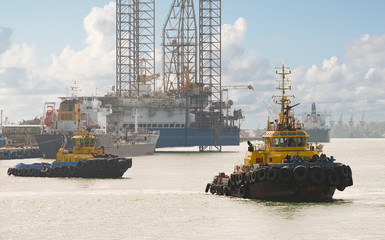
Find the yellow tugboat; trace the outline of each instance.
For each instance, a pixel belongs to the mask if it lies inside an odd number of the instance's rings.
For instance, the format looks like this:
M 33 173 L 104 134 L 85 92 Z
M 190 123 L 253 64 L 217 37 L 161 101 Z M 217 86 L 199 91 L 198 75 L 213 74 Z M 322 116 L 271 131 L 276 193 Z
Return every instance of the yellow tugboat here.
M 105 154 L 103 147 L 95 148 L 97 138 L 91 134 L 91 129 L 85 129 L 81 130 L 79 125 L 79 129 L 75 136 L 71 138 L 73 149 L 65 149 L 66 141 L 64 143 L 62 148 L 60 148 L 56 156 L 56 161 L 50 163 L 18 164 L 13 168 L 8 168 L 8 175 L 21 176 L 48 177 L 74 177 L 97 178 L 120 178 L 132 165 L 132 158 L 119 158 L 116 156 Z
M 309 135 L 304 131 L 303 124 L 296 121 L 292 109 L 300 103 L 290 106 L 293 95 L 287 95 L 285 91 L 292 90 L 285 75 L 292 74 L 283 64 L 280 71 L 275 73 L 283 76 L 277 88 L 281 94 L 273 97 L 280 106 L 279 118 L 272 122 L 268 121 L 267 130 L 263 136 L 263 143 L 255 146 L 248 142 L 248 151 L 245 156 L 243 165 L 235 166 L 233 173 L 229 176 L 224 173 L 220 173 L 214 177 L 213 181 L 207 184 L 205 192 L 209 191 L 214 194 L 256 199 L 284 200 L 293 201 L 324 201 L 332 199 L 336 188 L 342 192 L 348 186 L 353 185 L 352 172 L 350 166 L 335 162 L 334 156 L 328 157 L 322 153 L 322 144 L 310 144 L 307 142 Z

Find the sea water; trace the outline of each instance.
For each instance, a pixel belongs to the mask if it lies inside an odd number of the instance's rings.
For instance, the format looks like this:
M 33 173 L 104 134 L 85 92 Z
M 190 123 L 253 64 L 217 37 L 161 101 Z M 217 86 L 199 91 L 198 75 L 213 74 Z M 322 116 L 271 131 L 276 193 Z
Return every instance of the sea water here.
M 151 156 L 133 157 L 133 165 L 121 179 L 39 178 L 7 176 L 7 169 L 21 162 L 29 163 L 47 161 L 42 159 L 0 160 L 0 239 L 385 239 L 385 139 L 331 139 L 330 143 L 325 144 L 324 153 L 335 157 L 337 161 L 350 165 L 353 172 L 354 185 L 341 192 L 336 190 L 333 202 L 319 203 L 300 203 L 251 200 L 213 195 L 204 192 L 205 186 L 219 172 L 231 173 L 235 164 L 241 164 L 247 148 L 245 143 L 235 147 L 224 147 L 222 152 L 197 152 L 195 148 L 166 149 L 173 151 L 158 152 Z

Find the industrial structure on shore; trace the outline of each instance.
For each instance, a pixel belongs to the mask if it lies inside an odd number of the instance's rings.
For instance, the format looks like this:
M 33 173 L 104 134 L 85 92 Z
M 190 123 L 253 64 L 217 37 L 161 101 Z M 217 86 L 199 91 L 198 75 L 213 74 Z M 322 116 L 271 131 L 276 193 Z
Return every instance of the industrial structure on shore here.
M 162 45 L 163 49 L 163 75 L 160 83 L 157 78 L 161 75 L 155 73 L 155 0 L 116 0 L 116 96 L 100 99 L 104 106 L 108 105 L 112 106 L 112 113 L 109 118 L 112 128 L 119 129 L 127 127 L 133 122 L 129 119 L 134 109 L 138 110 L 142 117 L 138 126 L 160 131 L 157 147 L 192 146 L 199 146 L 201 151 L 214 149 L 220 151 L 222 145 L 239 145 L 239 130 L 243 117 L 241 110 L 234 110 L 233 114 L 228 115 L 233 101 L 223 102 L 223 92 L 221 80 L 221 0 L 199 0 L 199 20 L 197 25 L 193 0 L 173 0 L 163 28 Z
M 241 110 L 230 111 L 233 103 L 231 100 L 223 101 L 223 92 L 234 86 L 222 86 L 221 79 L 221 0 L 199 0 L 199 21 L 197 25 L 193 0 L 173 0 L 163 28 L 162 44 L 163 50 L 163 74 L 155 73 L 155 0 L 116 0 L 116 84 L 112 92 L 102 97 L 92 97 L 93 105 L 86 102 L 90 97 L 75 97 L 79 104 L 80 114 L 74 112 L 74 107 L 64 111 L 64 107 L 60 113 L 44 112 L 43 132 L 35 136 L 41 151 L 47 156 L 48 150 L 59 148 L 63 134 L 67 138 L 75 133 L 75 129 L 63 126 L 73 126 L 78 120 L 83 127 L 90 127 L 105 134 L 122 135 L 128 141 L 127 132 L 140 129 L 160 132 L 156 147 L 174 147 L 199 146 L 199 151 L 221 151 L 223 145 L 240 145 L 240 125 L 244 118 Z M 254 89 L 250 86 L 235 86 L 240 88 Z

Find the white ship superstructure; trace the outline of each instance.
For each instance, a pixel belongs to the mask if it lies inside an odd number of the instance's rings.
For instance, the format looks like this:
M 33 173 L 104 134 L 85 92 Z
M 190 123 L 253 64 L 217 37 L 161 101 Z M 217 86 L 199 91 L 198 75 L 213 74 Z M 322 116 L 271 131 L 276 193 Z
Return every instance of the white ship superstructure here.
M 328 126 L 326 125 L 326 121 L 327 113 L 325 112 L 317 113 L 315 103 L 312 103 L 311 113 L 303 113 L 302 116 L 302 121 L 304 124 L 305 131 L 309 134 L 309 142 L 330 142 L 330 130 Z
M 150 131 L 138 130 L 138 121 L 136 121 L 136 129 L 133 115 L 122 118 L 122 123 L 119 128 L 114 128 L 110 127 L 109 132 L 108 117 L 112 114 L 112 110 L 110 106 L 102 106 L 102 102 L 95 97 L 81 97 L 79 98 L 63 98 L 58 111 L 53 111 L 49 104 L 46 104 L 44 116 L 42 120 L 42 134 L 35 136 L 41 151 L 47 158 L 54 158 L 57 151 L 62 145 L 64 139 L 74 135 L 80 125 L 81 128 L 91 128 L 95 135 L 99 137 L 98 142 L 98 146 L 102 146 L 106 149 L 106 153 L 116 155 L 123 157 L 143 155 L 153 154 L 155 149 L 156 143 L 160 133 L 156 131 Z M 124 119 L 129 119 L 133 121 L 133 125 L 124 123 Z M 68 148 L 71 148 L 71 142 L 66 142 Z
M 108 117 L 109 127 L 121 129 L 128 128 L 133 128 L 135 124 L 134 116 L 136 111 L 139 115 L 138 124 L 139 128 L 185 128 L 187 123 L 195 122 L 195 115 L 192 114 L 186 111 L 186 99 L 177 99 L 167 98 L 163 99 L 159 98 L 121 98 L 116 100 L 117 102 L 112 113 Z

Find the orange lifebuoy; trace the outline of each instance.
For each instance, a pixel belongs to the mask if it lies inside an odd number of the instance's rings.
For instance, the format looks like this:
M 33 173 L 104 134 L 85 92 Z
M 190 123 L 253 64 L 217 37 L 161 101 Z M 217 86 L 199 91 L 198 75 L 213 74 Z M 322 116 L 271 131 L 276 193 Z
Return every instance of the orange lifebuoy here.
M 97 148 L 98 152 L 101 148 L 102 151 L 102 154 L 105 154 L 104 146 L 100 146 Z

